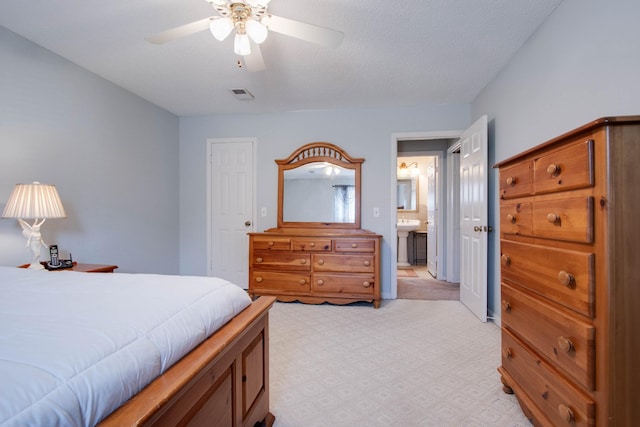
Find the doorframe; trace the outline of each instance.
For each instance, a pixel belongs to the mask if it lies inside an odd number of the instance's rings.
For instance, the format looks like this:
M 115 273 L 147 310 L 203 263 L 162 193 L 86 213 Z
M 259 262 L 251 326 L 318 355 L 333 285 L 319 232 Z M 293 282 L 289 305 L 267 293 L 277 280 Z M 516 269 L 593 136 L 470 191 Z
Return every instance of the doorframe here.
M 392 174 L 390 174 L 390 199 L 387 206 L 391 207 L 395 206 L 397 198 L 397 173 L 398 141 L 419 140 L 458 139 L 462 134 L 463 130 L 450 130 L 448 131 L 433 131 L 392 133 L 390 143 L 390 163 Z M 390 290 L 388 297 L 391 299 L 397 299 L 397 244 L 389 244 L 391 255 Z M 442 220 L 446 206 L 442 203 L 443 199 L 442 174 L 439 178 L 438 204 L 439 208 L 438 217 L 438 235 L 443 236 Z M 391 209 L 391 215 L 389 215 L 390 224 L 389 225 L 395 240 L 397 237 L 397 209 Z M 439 239 L 437 245 L 439 254 L 447 255 L 443 251 L 443 239 Z M 443 161 L 442 152 L 435 152 L 440 154 L 439 167 L 441 170 Z M 439 264 L 443 266 L 446 260 L 439 259 Z M 435 156 L 436 154 L 424 154 Z
M 230 138 L 207 138 L 206 143 L 206 168 L 207 174 L 206 197 L 206 231 L 207 247 L 206 251 L 207 272 L 207 276 L 211 276 L 213 268 L 212 262 L 212 247 L 213 243 L 211 238 L 212 234 L 212 213 L 211 208 L 212 186 L 211 180 L 212 178 L 212 148 L 213 144 L 232 143 L 250 143 L 252 152 L 252 164 L 251 166 L 253 178 L 251 183 L 252 187 L 252 202 L 251 225 L 247 232 L 251 231 L 255 231 L 257 216 L 257 156 L 257 143 L 258 141 L 256 137 L 232 137 Z
M 459 222 L 460 206 L 460 178 L 459 158 L 454 157 L 454 154 L 459 153 L 461 146 L 461 141 L 457 140 L 452 146 L 448 148 L 446 156 L 447 158 L 447 211 L 449 214 L 457 212 L 458 221 L 448 221 L 446 235 L 450 239 L 455 238 L 455 229 L 456 223 L 459 230 L 460 226 Z M 452 283 L 456 283 L 460 281 L 460 242 L 458 241 L 457 249 L 454 242 L 450 242 L 447 246 L 447 267 L 448 277 Z M 453 185 L 456 181 L 458 185 Z

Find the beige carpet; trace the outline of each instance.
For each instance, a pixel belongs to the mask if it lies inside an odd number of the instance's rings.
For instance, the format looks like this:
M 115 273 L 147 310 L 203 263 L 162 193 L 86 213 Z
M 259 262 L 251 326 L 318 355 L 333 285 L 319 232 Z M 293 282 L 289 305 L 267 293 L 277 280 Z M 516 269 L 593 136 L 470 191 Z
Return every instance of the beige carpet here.
M 496 369 L 500 363 L 500 330 L 495 324 L 481 322 L 458 301 L 385 300 L 379 309 L 373 309 L 370 304 L 356 304 L 345 306 L 276 303 L 270 313 L 270 410 L 276 416 L 275 427 L 506 427 L 530 427 L 514 396 L 505 394 Z

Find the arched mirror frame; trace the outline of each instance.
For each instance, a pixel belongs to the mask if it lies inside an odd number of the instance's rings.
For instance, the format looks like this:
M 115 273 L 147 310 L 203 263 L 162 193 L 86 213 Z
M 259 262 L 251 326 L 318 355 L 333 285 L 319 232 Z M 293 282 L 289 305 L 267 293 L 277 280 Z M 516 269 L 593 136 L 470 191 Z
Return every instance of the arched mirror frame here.
M 338 146 L 325 142 L 314 142 L 305 145 L 299 148 L 291 154 L 288 158 L 274 161 L 278 164 L 278 228 L 296 228 L 359 229 L 361 224 L 360 217 L 361 173 L 361 165 L 364 161 L 364 158 L 354 158 L 350 156 Z M 284 172 L 314 162 L 325 162 L 339 166 L 348 169 L 354 170 L 355 178 L 355 221 L 351 223 L 321 222 L 287 222 L 283 220 L 284 202 Z

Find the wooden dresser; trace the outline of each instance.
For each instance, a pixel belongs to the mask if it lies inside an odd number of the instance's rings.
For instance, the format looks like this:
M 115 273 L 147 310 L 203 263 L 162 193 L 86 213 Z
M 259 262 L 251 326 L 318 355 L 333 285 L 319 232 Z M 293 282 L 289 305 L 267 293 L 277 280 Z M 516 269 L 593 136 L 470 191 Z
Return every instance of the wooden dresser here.
M 515 392 L 524 412 L 536 426 L 630 426 L 640 424 L 640 369 L 636 361 L 640 356 L 640 166 L 640 116 L 602 118 L 498 164 L 500 175 L 501 299 L 502 303 L 502 365 L 499 369 L 506 392 Z
M 249 292 L 251 296 L 264 295 L 272 295 L 283 301 L 299 301 L 307 303 L 324 303 L 345 304 L 358 301 L 370 301 L 376 309 L 380 304 L 380 242 L 381 236 L 365 230 L 346 230 L 298 229 L 294 228 L 282 229 L 275 228 L 261 233 L 250 233 L 249 254 Z

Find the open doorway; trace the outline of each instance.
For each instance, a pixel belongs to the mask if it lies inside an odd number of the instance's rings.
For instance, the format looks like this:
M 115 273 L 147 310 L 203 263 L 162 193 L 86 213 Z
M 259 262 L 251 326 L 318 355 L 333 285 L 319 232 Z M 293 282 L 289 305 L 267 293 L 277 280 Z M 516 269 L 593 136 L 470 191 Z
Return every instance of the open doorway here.
M 453 276 L 447 254 L 450 227 L 447 223 L 453 219 L 448 215 L 449 197 L 447 190 L 447 180 L 448 150 L 458 139 L 460 132 L 448 132 L 401 134 L 394 135 L 392 143 L 393 158 L 395 162 L 394 187 L 395 215 L 393 219 L 398 235 L 394 259 L 396 268 L 392 273 L 392 285 L 395 289 L 396 297 L 419 299 L 458 299 L 459 287 L 451 285 L 449 276 Z M 418 201 L 415 206 L 406 203 L 407 197 L 402 189 L 410 188 L 406 176 L 413 166 L 413 173 L 418 175 L 416 192 Z M 404 287 L 403 284 L 421 284 L 430 281 L 434 288 L 433 298 L 422 294 L 422 290 L 414 286 Z M 403 226 L 403 222 L 409 222 L 417 219 L 419 223 L 417 228 Z M 412 229 L 403 239 L 401 235 L 405 229 Z M 398 293 L 399 285 L 403 288 Z

